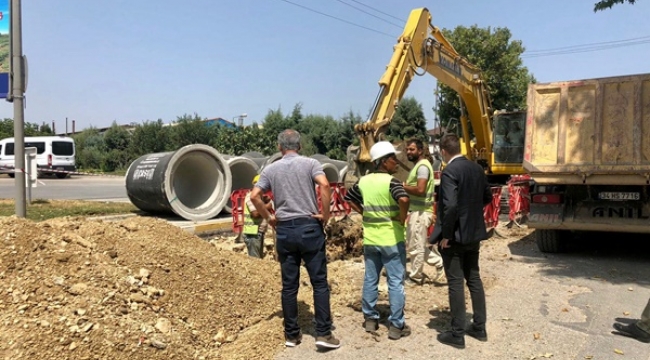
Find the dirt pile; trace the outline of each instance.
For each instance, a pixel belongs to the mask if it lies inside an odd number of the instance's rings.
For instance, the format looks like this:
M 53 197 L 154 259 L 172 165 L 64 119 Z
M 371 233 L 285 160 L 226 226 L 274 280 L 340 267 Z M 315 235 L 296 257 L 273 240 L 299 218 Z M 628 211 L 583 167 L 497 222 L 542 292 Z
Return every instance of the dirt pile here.
M 279 268 L 275 262 L 252 259 L 244 255 L 218 249 L 206 242 L 162 221 L 146 218 L 131 219 L 118 222 L 106 222 L 67 218 L 36 223 L 16 218 L 0 218 L 0 323 L 0 358 L 23 359 L 43 358 L 56 359 L 227 359 L 272 358 L 282 344 L 279 296 L 280 284 Z
M 335 221 L 331 221 L 325 229 L 327 237 L 327 254 L 329 262 L 336 260 L 345 260 L 362 256 L 363 252 L 363 230 L 360 219 L 354 219 L 350 216 L 346 216 L 339 220 Z

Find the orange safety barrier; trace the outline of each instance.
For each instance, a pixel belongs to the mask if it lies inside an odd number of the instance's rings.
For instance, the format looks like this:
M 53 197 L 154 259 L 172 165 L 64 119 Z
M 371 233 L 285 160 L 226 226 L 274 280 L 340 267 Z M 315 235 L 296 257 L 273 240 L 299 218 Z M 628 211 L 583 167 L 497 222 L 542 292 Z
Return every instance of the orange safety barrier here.
M 530 175 L 513 175 L 507 184 L 509 193 L 508 206 L 509 204 L 509 220 L 512 222 L 518 222 L 527 217 L 530 211 L 530 183 L 531 179 Z

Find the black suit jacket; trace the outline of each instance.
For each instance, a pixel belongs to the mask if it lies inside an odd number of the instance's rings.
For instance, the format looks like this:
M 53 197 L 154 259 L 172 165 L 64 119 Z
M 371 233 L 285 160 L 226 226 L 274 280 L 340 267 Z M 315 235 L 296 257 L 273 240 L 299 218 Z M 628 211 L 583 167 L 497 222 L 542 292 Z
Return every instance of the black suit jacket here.
M 478 164 L 463 157 L 455 158 L 443 171 L 437 196 L 437 217 L 434 229 L 429 239 L 429 243 L 435 243 L 443 239 L 453 240 L 462 244 L 469 244 L 478 242 L 487 238 L 487 234 L 484 220 L 483 211 L 484 206 L 492 201 L 491 189 L 487 182 L 487 178 L 482 167 Z

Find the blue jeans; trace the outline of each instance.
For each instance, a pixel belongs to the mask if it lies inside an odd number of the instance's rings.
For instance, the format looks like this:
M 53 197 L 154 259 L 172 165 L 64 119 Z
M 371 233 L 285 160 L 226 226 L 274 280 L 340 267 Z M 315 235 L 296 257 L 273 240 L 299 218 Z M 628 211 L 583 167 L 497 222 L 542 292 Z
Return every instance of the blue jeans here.
M 316 326 L 315 330 L 317 336 L 328 336 L 331 332 L 330 292 L 327 277 L 327 261 L 325 247 L 325 237 L 321 223 L 315 219 L 301 219 L 294 222 L 289 221 L 278 223 L 276 227 L 277 240 L 276 247 L 279 260 L 281 265 L 282 287 L 281 297 L 285 331 L 285 337 L 294 338 L 299 335 L 297 295 L 300 283 L 300 269 L 301 261 L 304 261 L 313 290 Z
M 406 253 L 404 241 L 394 246 L 364 246 L 365 273 L 362 296 L 362 311 L 365 318 L 379 319 L 379 313 L 375 308 L 378 298 L 378 286 L 380 274 L 383 267 L 386 267 L 389 296 L 389 301 L 391 313 L 388 319 L 391 324 L 396 327 L 401 329 L 404 325 L 405 321 L 404 314 L 405 301 L 404 280 L 405 279 Z

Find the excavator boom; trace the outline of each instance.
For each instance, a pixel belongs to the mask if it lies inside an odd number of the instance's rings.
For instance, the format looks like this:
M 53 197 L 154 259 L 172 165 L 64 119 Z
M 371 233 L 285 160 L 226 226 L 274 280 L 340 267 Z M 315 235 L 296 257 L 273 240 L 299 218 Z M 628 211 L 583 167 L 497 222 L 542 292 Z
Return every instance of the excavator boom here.
M 476 161 L 481 162 L 489 173 L 510 174 L 524 173 L 522 164 L 493 164 L 491 109 L 487 87 L 478 68 L 459 55 L 452 45 L 431 21 L 431 15 L 426 8 L 419 8 L 412 11 L 406 23 L 403 33 L 398 39 L 392 56 L 379 82 L 380 89 L 374 104 L 370 118 L 364 123 L 355 126 L 355 131 L 361 139 L 357 162 L 362 163 L 370 163 L 369 149 L 375 142 L 383 139 L 386 130 L 404 93 L 415 75 L 421 76 L 428 74 L 435 77 L 439 82 L 448 86 L 458 93 L 462 104 L 460 124 L 462 130 L 463 154 Z M 475 139 L 470 138 L 470 125 L 473 132 Z

